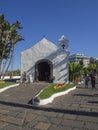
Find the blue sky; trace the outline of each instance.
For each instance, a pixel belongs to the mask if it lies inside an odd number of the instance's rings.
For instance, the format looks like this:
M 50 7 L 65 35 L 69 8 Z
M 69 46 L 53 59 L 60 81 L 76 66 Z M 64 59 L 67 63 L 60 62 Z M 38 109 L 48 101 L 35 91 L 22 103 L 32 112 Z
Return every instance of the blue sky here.
M 5 15 L 5 19 L 9 21 L 10 23 L 14 23 L 17 19 L 18 20 L 20 21 L 23 28 L 19 33 L 25 38 L 25 40 L 21 42 L 18 43 L 15 49 L 14 60 L 13 59 L 14 69 L 20 68 L 20 63 L 21 51 L 27 49 L 32 46 L 37 42 L 41 40 L 44 36 L 49 40 L 57 45 L 58 45 L 58 39 L 62 36 L 60 35 L 64 35 L 68 38 L 69 42 L 69 46 L 70 54 L 81 53 L 85 54 L 89 57 L 93 57 L 97 58 L 98 56 L 98 0 L 0 0 L 0 13 Z

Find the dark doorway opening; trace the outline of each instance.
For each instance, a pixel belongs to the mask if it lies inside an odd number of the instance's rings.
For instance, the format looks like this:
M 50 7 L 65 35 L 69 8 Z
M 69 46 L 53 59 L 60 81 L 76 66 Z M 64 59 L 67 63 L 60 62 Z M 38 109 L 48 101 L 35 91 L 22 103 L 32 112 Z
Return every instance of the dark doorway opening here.
M 50 71 L 50 67 L 48 63 L 46 62 L 42 62 L 38 64 L 38 70 L 39 74 L 38 79 L 40 81 L 49 81 Z
M 35 71 L 36 69 L 35 74 L 35 81 L 44 81 L 49 82 L 50 80 L 51 75 L 52 77 L 52 72 L 53 68 L 52 67 L 52 63 L 49 61 L 43 61 L 45 60 L 38 62 L 35 67 Z

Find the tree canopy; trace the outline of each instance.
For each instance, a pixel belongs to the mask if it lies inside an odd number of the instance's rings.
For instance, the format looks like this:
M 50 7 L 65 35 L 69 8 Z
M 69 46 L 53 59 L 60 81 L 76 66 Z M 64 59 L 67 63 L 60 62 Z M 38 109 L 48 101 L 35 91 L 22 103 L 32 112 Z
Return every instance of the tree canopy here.
M 2 62 L 4 59 L 6 60 L 10 59 L 7 67 L 7 70 L 11 62 L 13 55 L 15 46 L 17 43 L 18 42 L 24 39 L 19 33 L 19 29 L 23 29 L 22 28 L 19 21 L 16 20 L 13 24 L 12 24 L 6 20 L 5 19 L 4 15 L 2 14 L 0 14 L 0 76 L 2 72 L 1 68 Z

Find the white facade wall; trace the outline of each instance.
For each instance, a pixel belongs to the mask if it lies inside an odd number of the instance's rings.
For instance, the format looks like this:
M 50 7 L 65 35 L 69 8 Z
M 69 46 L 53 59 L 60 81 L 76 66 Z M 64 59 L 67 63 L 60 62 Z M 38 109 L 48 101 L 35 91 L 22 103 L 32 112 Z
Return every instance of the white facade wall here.
M 32 47 L 22 52 L 21 53 L 21 72 L 22 74 L 25 70 L 27 72 L 27 76 L 32 75 L 33 80 L 34 82 L 35 76 L 35 66 L 38 61 L 41 60 L 45 59 L 51 61 L 53 65 L 53 75 L 55 78 L 54 82 L 57 83 L 61 83 L 68 82 L 69 73 L 68 70 L 68 64 L 67 66 L 68 62 L 69 52 L 67 51 L 62 50 L 57 46 L 51 42 L 49 41 L 45 38 L 42 39 L 42 40 L 37 43 Z

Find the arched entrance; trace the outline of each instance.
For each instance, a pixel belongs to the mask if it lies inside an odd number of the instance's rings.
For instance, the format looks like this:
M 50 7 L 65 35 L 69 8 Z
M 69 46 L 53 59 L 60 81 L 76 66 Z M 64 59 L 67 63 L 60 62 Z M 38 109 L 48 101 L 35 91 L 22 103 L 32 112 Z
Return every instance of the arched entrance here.
M 47 60 L 41 60 L 37 62 L 35 66 L 35 81 L 44 81 L 49 82 L 53 74 L 53 66 L 51 61 Z

